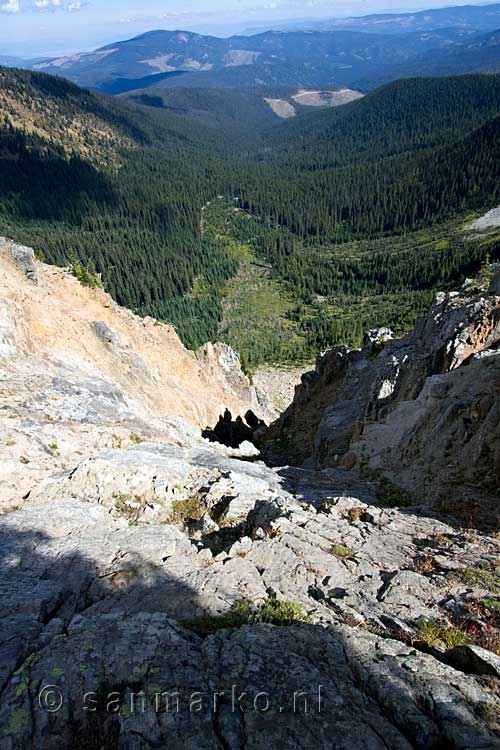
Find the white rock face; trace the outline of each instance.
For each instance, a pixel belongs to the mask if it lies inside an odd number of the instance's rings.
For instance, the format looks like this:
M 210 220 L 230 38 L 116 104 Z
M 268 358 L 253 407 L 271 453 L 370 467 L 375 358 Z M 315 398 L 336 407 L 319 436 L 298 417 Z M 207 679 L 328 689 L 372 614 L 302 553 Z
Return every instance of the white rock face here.
M 152 438 L 161 439 L 171 433 L 172 427 L 168 420 L 180 417 L 200 429 L 213 424 L 227 406 L 235 415 L 243 414 L 250 408 L 260 416 L 267 416 L 258 403 L 254 390 L 241 370 L 238 357 L 229 347 L 221 344 L 209 345 L 195 354 L 183 348 L 173 328 L 149 318 L 142 319 L 119 307 L 103 291 L 86 289 L 62 269 L 38 263 L 29 249 L 1 240 L 0 247 L 0 430 L 2 437 L 2 460 L 0 464 L 0 508 L 19 504 L 38 479 L 56 470 L 74 465 L 82 456 Z
M 481 230 L 500 226 L 500 207 L 492 209 L 483 216 L 476 220 L 470 227 L 470 229 L 475 230 Z

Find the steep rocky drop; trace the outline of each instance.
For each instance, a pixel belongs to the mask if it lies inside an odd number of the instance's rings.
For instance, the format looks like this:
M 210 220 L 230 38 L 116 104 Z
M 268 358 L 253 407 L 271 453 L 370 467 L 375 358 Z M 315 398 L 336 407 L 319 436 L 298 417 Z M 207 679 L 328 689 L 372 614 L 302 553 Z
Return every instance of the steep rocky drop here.
M 34 261 L 33 250 L 0 240 L 0 376 L 2 447 L 0 475 L 0 506 L 18 504 L 40 478 L 59 469 L 70 468 L 83 454 L 111 447 L 133 445 L 135 441 L 163 434 L 165 418 L 180 417 L 199 429 L 214 422 L 226 406 L 238 414 L 252 409 L 260 416 L 267 416 L 246 376 L 242 373 L 237 355 L 227 345 L 208 344 L 195 353 L 185 350 L 173 327 L 149 318 L 141 318 L 120 307 L 103 290 L 85 288 L 66 270 Z
M 290 748 L 381 749 L 500 749 L 500 670 L 498 618 L 500 540 L 457 523 L 453 516 L 431 517 L 426 501 L 405 508 L 377 499 L 377 483 L 347 467 L 353 443 L 347 422 L 337 438 L 331 420 L 324 455 L 341 455 L 335 440 L 343 441 L 345 459 L 270 468 L 248 443 L 234 449 L 202 439 L 200 430 L 228 406 L 236 415 L 259 406 L 232 353 L 218 344 L 193 355 L 184 350 L 172 329 L 119 309 L 102 292 L 83 289 L 65 271 L 37 264 L 29 252 L 8 245 L 1 250 L 1 343 L 2 503 L 6 511 L 0 518 L 0 583 L 2 642 L 0 650 L 0 750 L 104 749 L 108 750 Z M 478 310 L 456 303 L 456 320 L 468 310 L 467 337 L 456 344 L 448 313 L 451 301 L 442 300 L 439 319 L 433 310 L 433 331 L 447 357 L 449 376 L 480 367 L 473 383 L 482 388 L 483 362 L 495 362 L 493 326 L 485 323 L 478 334 L 477 321 L 494 319 L 495 301 L 487 296 Z M 418 395 L 435 375 L 422 349 L 419 370 L 397 382 L 394 392 Z M 318 372 L 309 404 L 333 404 L 337 385 L 320 397 Z M 314 421 L 304 435 L 304 459 L 317 443 Z M 385 348 L 377 338 L 369 362 L 385 361 Z M 453 379 L 454 398 L 472 382 Z M 287 424 L 298 419 L 299 392 Z M 368 353 L 344 353 L 357 363 Z M 293 449 L 299 452 L 301 436 L 294 432 Z M 488 356 L 476 357 L 479 339 Z M 370 393 L 381 393 L 372 376 Z

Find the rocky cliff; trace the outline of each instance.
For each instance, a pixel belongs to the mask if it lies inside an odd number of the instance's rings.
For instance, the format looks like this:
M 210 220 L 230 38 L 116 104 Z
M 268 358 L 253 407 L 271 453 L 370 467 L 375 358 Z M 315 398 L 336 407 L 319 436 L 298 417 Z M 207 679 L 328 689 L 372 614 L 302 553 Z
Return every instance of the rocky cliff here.
M 335 397 L 335 376 L 325 376 L 327 362 L 341 358 L 376 369 L 386 356 L 380 340 L 366 353 L 333 353 L 322 359 L 310 391 L 318 415 L 308 434 L 289 437 L 298 455 L 301 440 L 325 462 L 342 463 L 345 467 L 269 468 L 249 443 L 233 449 L 202 439 L 199 429 L 226 405 L 239 414 L 254 398 L 229 350 L 210 346 L 196 356 L 184 351 L 172 329 L 119 310 L 102 292 L 84 289 L 64 271 L 37 264 L 27 250 L 5 245 L 1 252 L 0 416 L 3 514 L 0 518 L 0 750 L 150 750 L 167 747 L 177 750 L 260 750 L 264 748 L 370 750 L 500 749 L 499 539 L 429 515 L 426 507 L 399 508 L 377 499 L 375 484 L 344 468 L 358 460 L 352 446 L 371 443 L 340 422 L 339 444 L 331 427 L 319 433 L 324 411 Z M 479 310 L 470 309 L 471 320 L 483 319 L 482 333 L 470 323 L 459 344 L 443 330 L 441 353 L 425 357 L 428 325 L 439 331 L 438 308 L 420 326 L 420 375 L 398 379 L 388 364 L 382 382 L 371 378 L 370 405 L 399 393 L 421 398 L 432 378 L 479 370 L 495 356 L 475 358 L 476 339 L 493 346 L 493 299 L 484 297 Z M 440 300 L 442 320 L 461 315 L 470 303 L 455 297 Z M 288 415 L 288 425 L 299 424 L 298 399 Z M 483 379 L 477 376 L 462 385 L 480 388 Z M 320 396 L 322 379 L 330 394 Z
M 4 441 L 4 451 L 0 473 L 0 501 L 17 503 L 30 488 L 36 478 L 72 463 L 84 451 L 131 444 L 130 439 L 162 435 L 165 418 L 183 417 L 191 425 L 201 428 L 214 423 L 226 406 L 238 415 L 250 408 L 265 417 L 246 376 L 242 373 L 237 355 L 228 346 L 208 344 L 195 353 L 185 350 L 173 328 L 150 318 L 140 318 L 120 307 L 103 290 L 84 287 L 66 270 L 37 262 L 30 249 L 0 240 L 0 388 L 3 406 L 0 418 Z
M 380 479 L 381 491 L 389 489 L 396 496 L 458 516 L 465 522 L 472 520 L 499 526 L 500 453 L 500 299 L 498 295 L 499 269 L 489 279 L 469 283 L 459 292 L 438 294 L 432 309 L 418 321 L 413 331 L 403 339 L 395 340 L 388 329 L 370 332 L 363 350 L 336 349 L 319 356 L 315 371 L 303 375 L 293 403 L 269 432 L 267 437 L 269 448 L 280 460 L 285 456 L 297 463 L 311 458 L 318 467 L 333 466 L 359 470 L 366 476 Z

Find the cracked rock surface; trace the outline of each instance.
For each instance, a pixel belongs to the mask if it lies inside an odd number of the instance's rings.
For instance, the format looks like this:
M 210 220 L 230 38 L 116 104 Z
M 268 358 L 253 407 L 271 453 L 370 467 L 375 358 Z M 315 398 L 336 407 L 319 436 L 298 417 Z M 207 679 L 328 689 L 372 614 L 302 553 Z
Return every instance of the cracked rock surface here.
M 481 585 L 464 582 L 459 575 L 481 560 L 485 568 L 498 562 L 500 544 L 492 538 L 460 532 L 443 522 L 423 516 L 417 511 L 382 508 L 365 485 L 362 499 L 336 493 L 347 479 L 334 471 L 276 470 L 228 456 L 225 448 L 202 441 L 186 428 L 182 445 L 148 444 L 85 459 L 70 472 L 52 477 L 22 509 L 1 517 L 0 587 L 3 643 L 0 656 L 2 749 L 88 747 L 127 748 L 267 748 L 271 746 L 317 748 L 499 748 L 497 678 L 472 668 L 470 659 L 458 669 L 448 664 L 446 652 L 420 647 L 415 629 L 418 618 L 446 620 L 467 599 L 488 594 Z M 280 626 L 257 621 L 217 627 L 218 620 L 244 599 L 257 608 L 269 599 L 299 604 L 307 621 Z M 169 518 L 173 502 L 187 503 L 193 494 L 201 498 L 202 513 L 208 519 L 222 497 L 229 498 L 230 515 L 214 520 L 221 549 L 213 549 L 212 534 L 196 534 L 199 523 Z M 113 482 L 150 493 L 153 476 L 157 493 L 136 509 L 133 521 L 110 504 Z M 63 704 L 54 714 L 39 705 L 45 691 L 56 690 Z M 418 572 L 418 559 L 433 550 L 437 561 L 432 573 Z M 215 622 L 214 629 L 201 633 L 196 623 Z

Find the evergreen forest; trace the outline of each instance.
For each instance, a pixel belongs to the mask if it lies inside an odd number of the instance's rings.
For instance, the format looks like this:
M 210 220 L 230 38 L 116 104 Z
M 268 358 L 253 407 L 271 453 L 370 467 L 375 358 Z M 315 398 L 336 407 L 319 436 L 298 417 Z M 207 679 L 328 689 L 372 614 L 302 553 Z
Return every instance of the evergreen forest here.
M 187 346 L 194 348 L 209 340 L 224 339 L 238 350 L 248 371 L 263 362 L 308 360 L 321 350 L 342 343 L 359 346 L 365 329 L 386 324 L 402 334 L 429 305 L 436 290 L 452 288 L 476 273 L 487 258 L 500 261 L 500 243 L 496 231 L 477 235 L 466 230 L 473 218 L 500 203 L 500 75 L 475 75 L 443 79 L 409 79 L 389 84 L 363 98 L 338 108 L 309 113 L 271 126 L 268 117 L 237 129 L 238 94 L 226 131 L 224 117 L 208 121 L 87 91 L 54 76 L 0 68 L 0 233 L 31 246 L 46 262 L 64 265 L 74 262 L 99 274 L 105 287 L 122 306 L 173 323 Z

